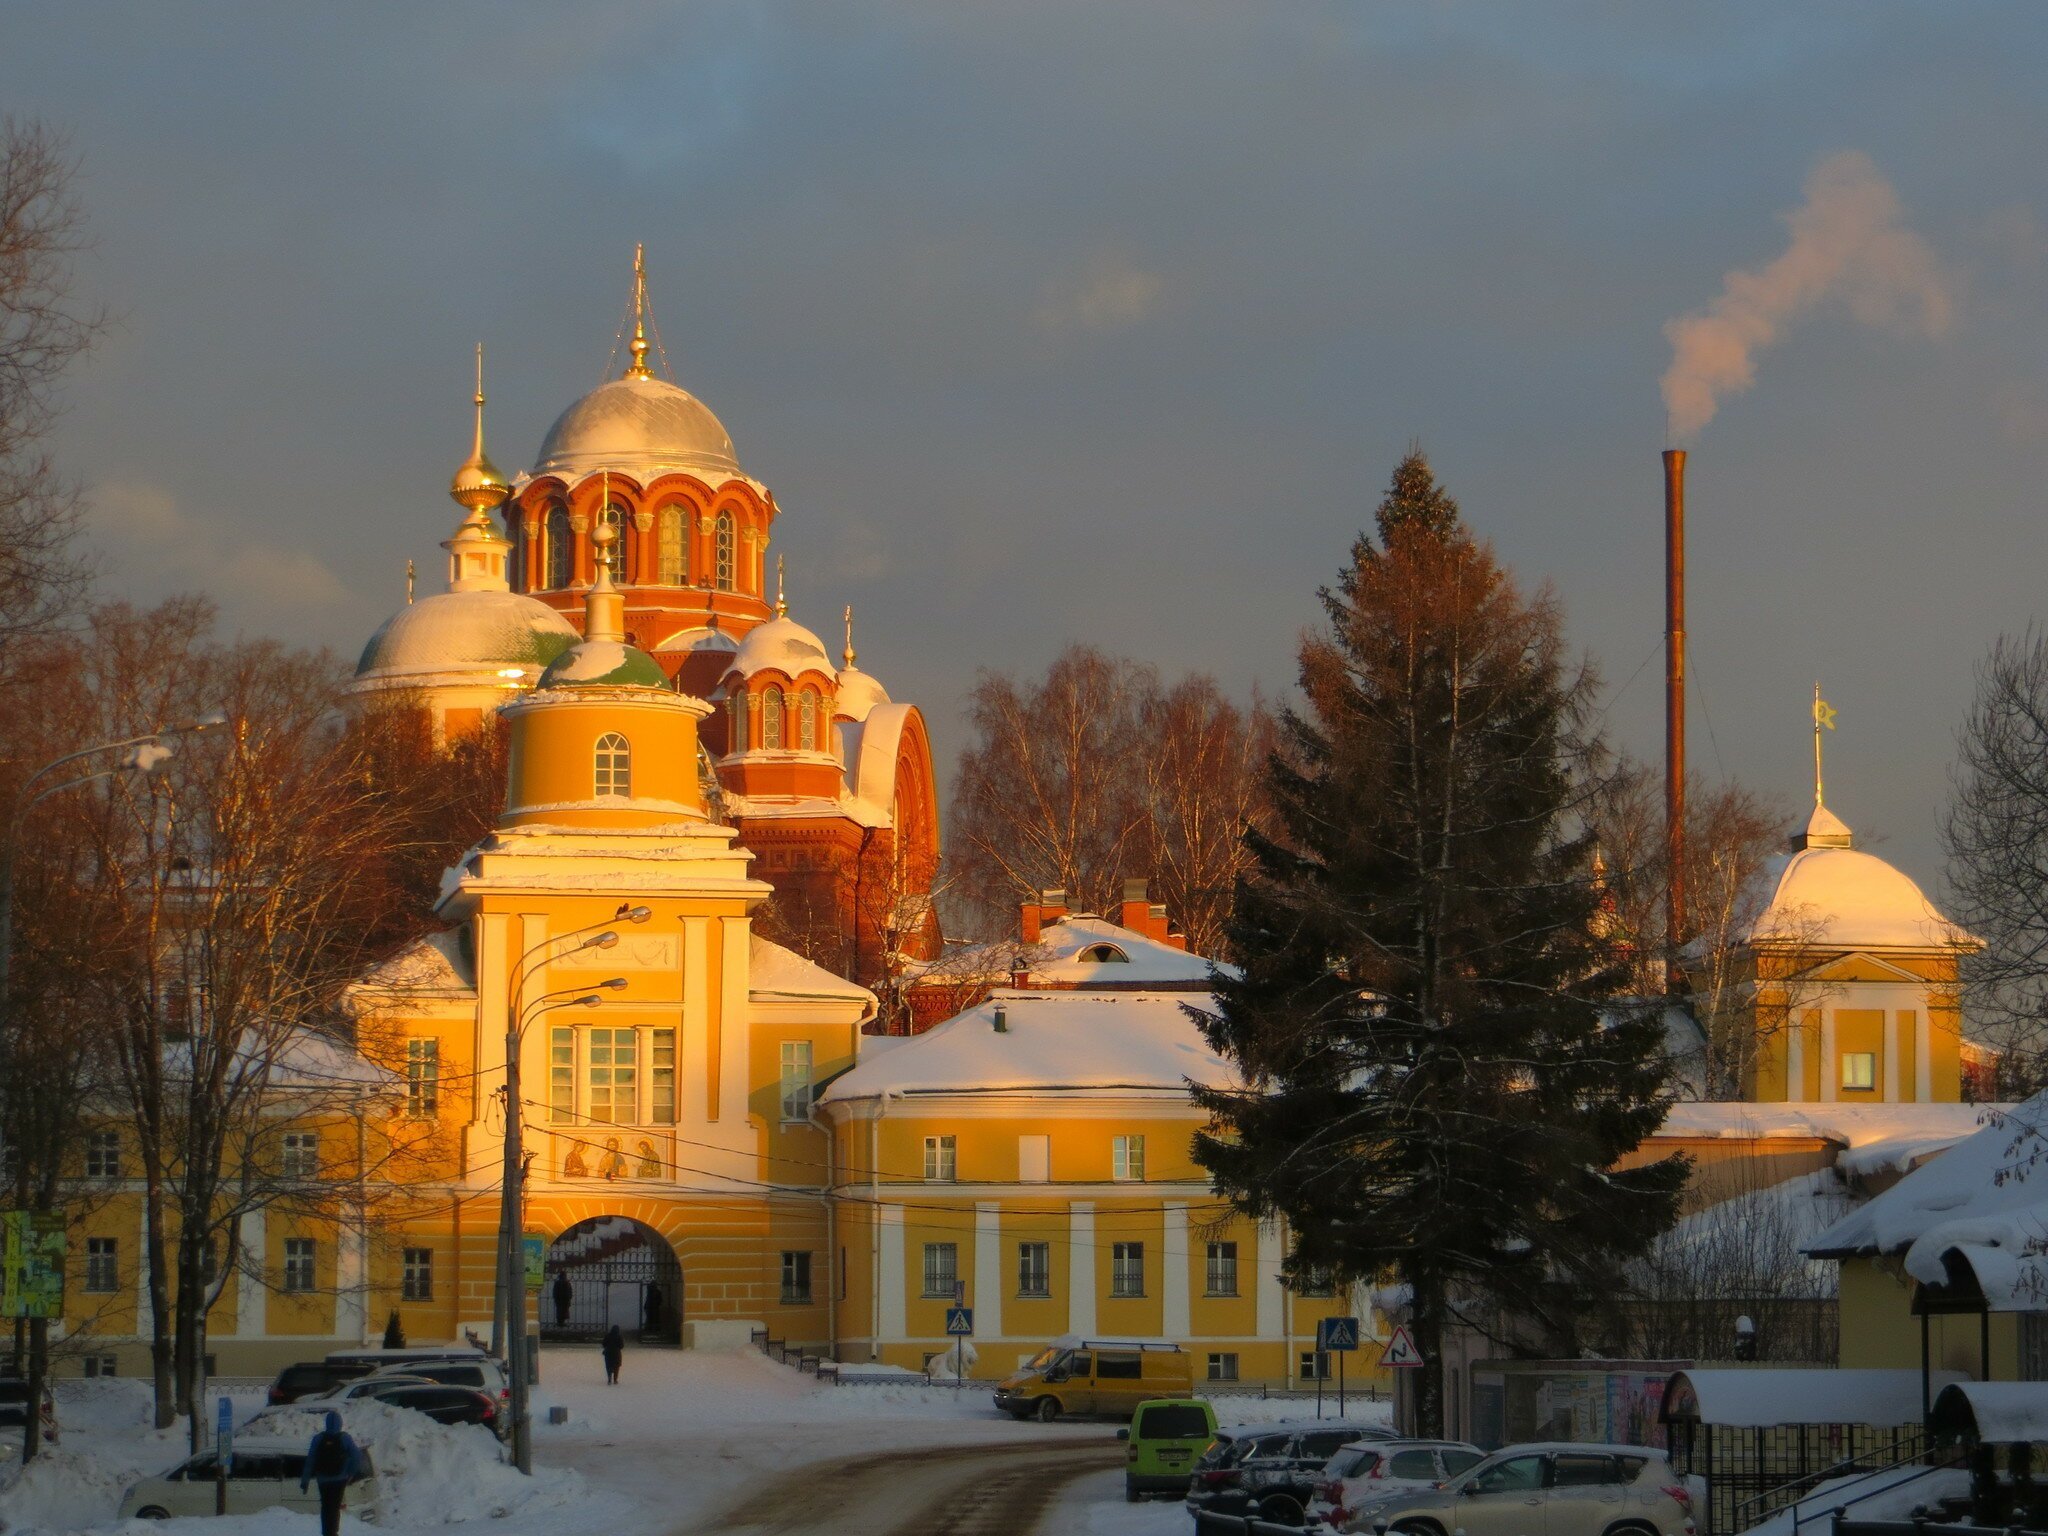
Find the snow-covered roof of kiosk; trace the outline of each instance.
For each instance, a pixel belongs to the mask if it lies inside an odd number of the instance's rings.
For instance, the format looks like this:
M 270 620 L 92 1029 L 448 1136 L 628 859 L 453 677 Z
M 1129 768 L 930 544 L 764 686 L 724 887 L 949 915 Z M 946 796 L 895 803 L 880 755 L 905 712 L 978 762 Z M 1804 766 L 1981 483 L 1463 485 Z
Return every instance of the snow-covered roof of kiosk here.
M 372 635 L 361 654 L 355 673 L 358 680 L 398 679 L 473 670 L 491 671 L 514 666 L 537 669 L 547 666 L 578 640 L 578 631 L 554 609 L 529 596 L 506 591 L 474 590 L 435 594 L 401 608 Z
M 1963 1106 L 1985 1121 L 1981 1129 L 1822 1232 L 1806 1251 L 1816 1256 L 1902 1255 L 1906 1272 L 1922 1284 L 1945 1285 L 1957 1277 L 1950 1259 L 1969 1270 L 1991 1311 L 2035 1311 L 2048 1304 L 2048 1228 L 2048 1092 L 2015 1106 Z
M 1758 1428 L 1814 1424 L 1855 1424 L 1885 1427 L 1920 1423 L 1922 1412 L 1922 1378 L 1919 1369 L 1686 1369 L 1670 1377 L 1660 1414 L 1664 1422 L 1696 1421 L 1705 1425 Z M 1936 1387 L 1962 1379 L 1960 1371 L 1934 1371 L 1931 1378 Z
M 801 672 L 820 672 L 830 677 L 836 672 L 817 634 L 786 616 L 779 616 L 752 629 L 741 643 L 727 671 L 749 677 L 762 670 L 777 670 L 793 678 Z
M 740 473 L 732 440 L 715 415 L 693 395 L 671 383 L 650 376 L 632 375 L 606 382 L 568 407 L 545 435 L 531 476 L 556 475 L 570 481 L 605 469 L 630 474 L 644 482 L 660 472 L 682 471 L 719 481 Z
M 1185 1095 L 1188 1084 L 1227 1087 L 1238 1081 L 1234 1067 L 1210 1049 L 1185 1007 L 1188 993 L 1106 993 L 999 989 L 981 1004 L 914 1036 L 877 1038 L 864 1043 L 861 1062 L 824 1089 L 820 1102 L 851 1101 L 890 1095 L 1121 1090 Z M 995 1028 L 999 1010 L 1005 1028 Z
M 1936 1434 L 1966 1436 L 1984 1445 L 2048 1442 L 2048 1382 L 1990 1382 L 1956 1381 L 1942 1388 L 1933 1406 L 1933 1423 Z
M 1776 884 L 1770 901 L 1751 928 L 1748 941 L 1756 946 L 1862 950 L 1873 949 L 1935 950 L 1977 946 L 1977 940 L 1938 912 L 1913 880 L 1888 862 L 1852 848 L 1850 828 L 1823 805 L 1817 805 L 1796 851 L 1776 864 Z

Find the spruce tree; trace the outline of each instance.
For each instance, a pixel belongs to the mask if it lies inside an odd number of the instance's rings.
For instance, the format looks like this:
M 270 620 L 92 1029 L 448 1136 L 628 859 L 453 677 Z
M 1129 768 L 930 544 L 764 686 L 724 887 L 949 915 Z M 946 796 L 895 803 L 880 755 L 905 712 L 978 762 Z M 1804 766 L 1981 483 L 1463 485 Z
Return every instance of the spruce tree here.
M 1218 977 L 1216 1012 L 1198 1016 L 1211 1043 L 1240 1066 L 1244 1089 L 1197 1093 L 1215 1121 L 1195 1150 L 1219 1191 L 1257 1217 L 1285 1216 L 1294 1232 L 1287 1277 L 1404 1282 L 1412 1294 L 1411 1327 L 1425 1360 L 1416 1397 L 1418 1433 L 1443 1433 L 1441 1334 L 1453 1304 L 1496 1302 L 1570 1347 L 1576 1315 L 1617 1291 L 1622 1264 L 1671 1224 L 1688 1167 L 1680 1157 L 1622 1171 L 1614 1166 L 1661 1123 L 1667 1100 L 1660 1024 L 1647 1014 L 1606 1008 L 1624 973 L 1601 931 L 1589 839 L 1577 822 L 1585 756 L 1577 738 L 1592 680 L 1565 665 L 1558 610 L 1549 596 L 1525 597 L 1488 548 L 1472 539 L 1418 452 L 1409 454 L 1380 510 L 1377 541 L 1361 535 L 1335 589 L 1321 593 L 1329 627 L 1302 642 L 1302 707 L 1289 713 L 1267 772 L 1279 833 L 1249 836 L 1254 868 L 1236 889 L 1229 941 L 1243 974 Z

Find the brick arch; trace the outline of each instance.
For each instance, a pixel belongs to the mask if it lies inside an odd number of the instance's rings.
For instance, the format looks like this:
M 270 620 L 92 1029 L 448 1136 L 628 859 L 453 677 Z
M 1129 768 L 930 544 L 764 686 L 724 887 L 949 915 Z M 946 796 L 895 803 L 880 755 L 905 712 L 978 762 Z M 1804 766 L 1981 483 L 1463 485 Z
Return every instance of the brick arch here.
M 547 1241 L 546 1274 L 538 1300 L 543 1336 L 595 1336 L 614 1323 L 620 1326 L 630 1341 L 675 1345 L 682 1338 L 687 1292 L 687 1268 L 675 1234 L 664 1230 L 670 1215 L 657 1201 L 535 1201 L 529 1214 L 529 1231 Z M 624 1230 L 568 1252 L 561 1245 L 594 1222 L 627 1223 Z M 557 1296 L 555 1288 L 561 1277 L 569 1281 L 566 1295 Z M 650 1309 L 649 1295 L 658 1290 L 660 1304 Z

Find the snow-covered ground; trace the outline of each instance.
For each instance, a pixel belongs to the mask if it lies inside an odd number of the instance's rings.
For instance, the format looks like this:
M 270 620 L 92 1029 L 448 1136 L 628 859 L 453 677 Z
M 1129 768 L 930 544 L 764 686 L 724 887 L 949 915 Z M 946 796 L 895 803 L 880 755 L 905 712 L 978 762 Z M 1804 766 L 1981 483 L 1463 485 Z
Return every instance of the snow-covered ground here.
M 536 1478 L 526 1480 L 501 1462 L 495 1442 L 480 1429 L 442 1429 L 413 1414 L 372 1404 L 349 1409 L 349 1427 L 371 1449 L 385 1490 L 379 1526 L 347 1521 L 350 1533 L 459 1529 L 484 1520 L 493 1536 L 676 1536 L 713 1525 L 715 1515 L 783 1486 L 802 1465 L 888 1452 L 1071 1440 L 1099 1457 L 1112 1426 L 1099 1423 L 1019 1424 L 994 1409 L 986 1387 L 932 1387 L 915 1375 L 886 1373 L 860 1384 L 826 1385 L 749 1350 L 729 1352 L 630 1351 L 618 1387 L 607 1387 L 597 1350 L 545 1349 L 533 1406 Z M 173 1467 L 185 1454 L 184 1432 L 151 1429 L 146 1383 L 134 1380 L 61 1382 L 58 1402 L 64 1443 L 22 1473 L 0 1462 L 0 1530 L 12 1536 L 121 1532 L 125 1536 L 184 1531 L 240 1536 L 277 1531 L 276 1515 L 122 1523 L 113 1519 L 122 1492 L 132 1481 Z M 1118 1471 L 1083 1475 L 1063 1490 L 1043 1529 L 1097 1536 L 1184 1536 L 1188 1519 L 1179 1501 L 1126 1505 Z M 1248 1395 L 1218 1400 L 1218 1418 L 1225 1424 L 1314 1418 L 1314 1401 L 1270 1402 Z M 318 1427 L 315 1416 L 291 1411 L 242 1430 L 305 1439 Z M 1385 1418 L 1389 1406 L 1352 1400 L 1348 1417 L 1363 1423 Z M 261 1392 L 235 1394 L 241 1425 L 262 1407 Z M 566 1424 L 545 1422 L 554 1405 L 567 1409 Z

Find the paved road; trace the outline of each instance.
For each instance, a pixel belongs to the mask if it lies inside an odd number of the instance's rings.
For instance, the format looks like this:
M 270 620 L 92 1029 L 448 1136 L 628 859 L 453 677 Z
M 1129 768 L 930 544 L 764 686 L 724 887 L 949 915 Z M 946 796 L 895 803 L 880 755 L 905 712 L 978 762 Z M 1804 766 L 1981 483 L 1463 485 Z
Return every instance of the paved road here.
M 792 1467 L 787 1475 L 693 1531 L 731 1536 L 930 1536 L 1029 1536 L 1042 1512 L 1071 1480 L 1121 1464 L 1122 1448 L 1107 1434 L 1100 1438 L 1021 1441 L 888 1452 Z

